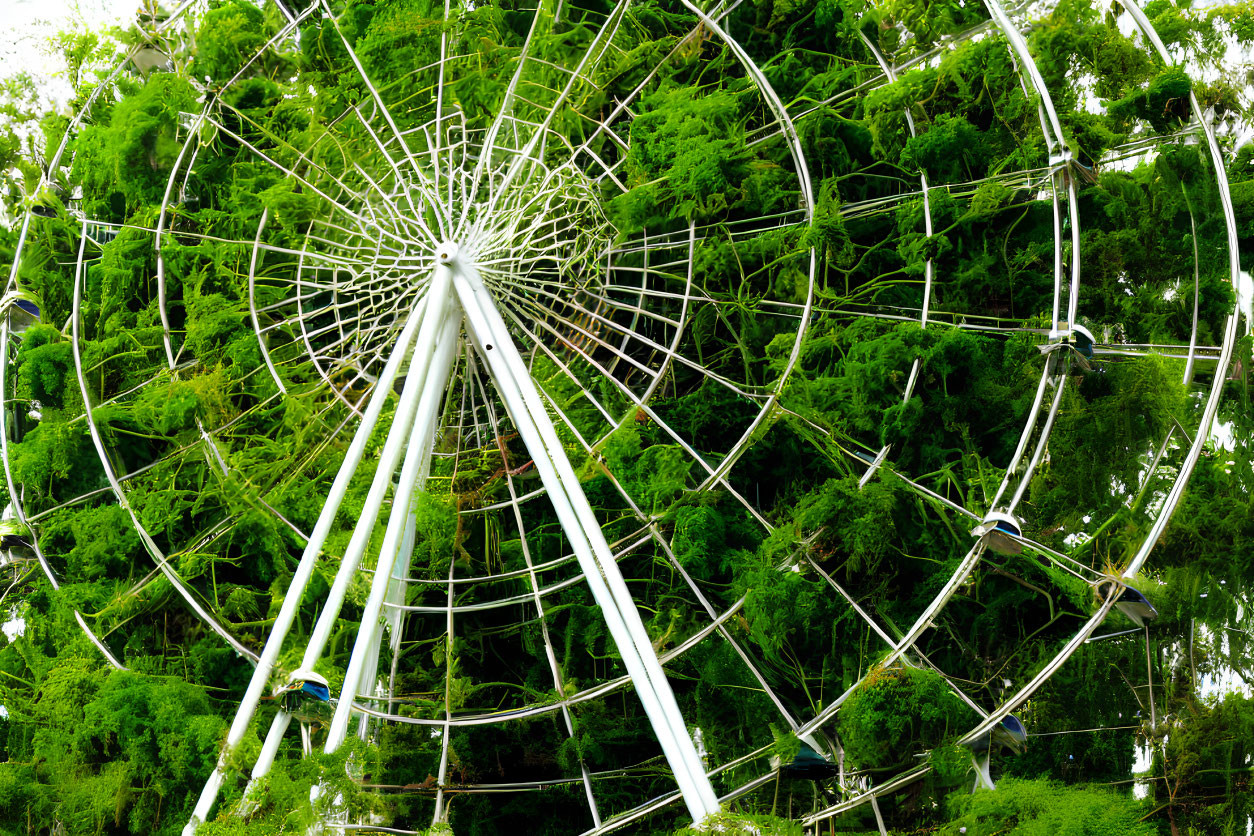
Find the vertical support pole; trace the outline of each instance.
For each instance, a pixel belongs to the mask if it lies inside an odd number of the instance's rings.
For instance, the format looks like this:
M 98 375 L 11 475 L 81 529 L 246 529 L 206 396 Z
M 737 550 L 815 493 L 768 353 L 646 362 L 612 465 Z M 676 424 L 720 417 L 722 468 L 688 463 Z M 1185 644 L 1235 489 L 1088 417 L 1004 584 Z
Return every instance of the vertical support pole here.
M 223 781 L 228 757 L 246 734 L 288 632 L 292 624 L 336 514 L 359 464 L 392 385 L 413 340 L 421 317 L 420 310 L 415 310 L 406 324 L 372 394 L 365 413 L 337 474 L 299 563 L 230 729 L 221 754 L 201 793 L 190 820 L 183 830 L 183 836 L 192 836 L 200 822 L 207 820 Z
M 721 808 L 690 737 L 677 704 L 633 600 L 539 394 L 505 324 L 472 264 L 456 259 L 451 264 L 456 292 L 465 312 L 467 329 L 489 368 L 495 384 L 539 472 L 562 527 L 571 544 L 673 772 L 693 820 L 699 822 Z
M 366 667 L 368 654 L 380 627 L 380 614 L 387 593 L 419 478 L 426 470 L 432 445 L 435 419 L 452 365 L 460 329 L 460 319 L 453 316 L 449 287 L 451 279 L 447 266 L 438 265 L 429 298 L 427 319 L 422 332 L 427 334 L 429 325 L 435 337 L 426 368 L 417 417 L 410 435 L 383 542 L 375 569 L 370 595 L 363 610 L 361 624 L 345 676 L 340 698 L 330 725 L 324 750 L 333 753 L 345 739 L 354 701 Z
M 447 608 L 446 619 L 445 660 L 446 669 L 445 676 L 445 715 L 441 743 L 441 753 L 437 778 L 437 792 L 433 817 L 433 825 L 447 821 L 444 788 L 447 779 L 451 730 L 450 687 L 455 640 L 453 607 L 455 599 L 454 584 L 455 561 L 451 561 L 449 569 L 446 604 Z
M 407 586 L 406 581 L 409 572 L 416 532 L 416 515 L 412 507 L 407 518 L 398 553 L 391 574 L 391 580 L 385 600 L 386 604 L 403 605 Z M 390 633 L 389 646 L 392 654 L 391 681 L 395 676 L 395 654 L 398 648 L 403 620 L 401 611 L 394 607 L 383 614 L 383 619 Z M 383 633 L 376 634 L 373 646 L 367 657 L 368 661 L 363 682 L 378 682 L 378 662 L 382 647 Z M 357 735 L 363 741 L 368 739 L 371 718 L 364 714 L 360 720 Z M 425 481 L 425 473 L 419 480 L 420 490 Z
M 871 806 L 874 814 L 879 832 L 883 836 L 889 836 L 875 795 L 871 793 L 870 798 Z M 816 831 L 817 833 L 817 824 Z
M 433 289 L 423 306 L 413 314 L 411 325 L 418 332 L 410 368 L 362 513 L 362 517 L 354 531 L 306 647 L 301 666 L 312 669 L 322 655 L 338 617 L 349 586 L 354 578 L 380 512 L 410 434 L 428 437 L 432 434 L 436 400 L 425 399 L 438 335 L 439 317 L 444 307 L 431 300 L 441 298 L 448 300 L 449 291 L 446 286 L 441 297 L 433 281 Z M 252 771 L 254 781 L 268 772 L 290 722 L 290 715 L 281 711 L 275 715 L 261 752 Z M 437 383 L 442 390 L 444 383 L 442 379 Z

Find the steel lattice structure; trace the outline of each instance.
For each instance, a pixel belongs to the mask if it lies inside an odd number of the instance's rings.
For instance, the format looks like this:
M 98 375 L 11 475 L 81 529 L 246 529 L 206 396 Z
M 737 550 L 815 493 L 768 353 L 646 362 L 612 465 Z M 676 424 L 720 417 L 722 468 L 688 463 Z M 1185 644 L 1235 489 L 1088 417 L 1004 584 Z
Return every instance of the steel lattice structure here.
M 1085 305 L 1079 151 L 1023 33 L 1039 10 L 986 0 L 987 19 L 927 50 L 906 41 L 895 55 L 859 32 L 871 74 L 823 101 L 784 97 L 749 48 L 739 1 L 675 6 L 689 34 L 640 58 L 626 0 L 579 16 L 556 1 L 526 9 L 527 28 L 505 59 L 481 52 L 466 21 L 476 6 L 447 0 L 428 63 L 401 80 L 374 77 L 331 0 L 273 5 L 275 29 L 228 82 L 201 86 L 201 110 L 181 113 L 177 150 L 163 177 L 161 211 L 145 226 L 79 215 L 68 337 L 79 387 L 79 415 L 106 482 L 94 491 L 29 500 L 11 462 L 17 436 L 11 414 L 32 409 L 13 396 L 14 316 L 0 326 L 0 343 L 13 346 L 0 372 L 7 407 L 2 452 L 9 496 L 49 582 L 59 584 L 58 556 L 41 545 L 42 526 L 64 508 L 101 503 L 122 507 L 149 557 L 177 601 L 253 667 L 218 764 L 184 833 L 211 817 L 223 781 L 236 778 L 227 759 L 258 726 L 258 707 L 285 671 L 327 669 L 328 641 L 349 615 L 358 625 L 325 737 L 304 738 L 333 753 L 353 730 L 367 740 L 384 724 L 420 726 L 439 744 L 431 820 L 457 823 L 451 793 L 525 792 L 574 785 L 586 800 L 585 834 L 622 829 L 681 801 L 696 822 L 775 780 L 770 743 L 752 735 L 712 757 L 694 737 L 690 688 L 673 691 L 673 672 L 691 655 L 723 644 L 760 692 L 762 711 L 822 754 L 841 757 L 833 724 L 874 663 L 938 669 L 919 644 L 994 549 L 1019 551 L 1093 588 L 1112 575 L 1022 531 L 1019 512 L 1045 462 L 1061 407 L 1085 360 L 1075 348 Z M 748 454 L 784 415 L 800 419 L 783 397 L 819 318 L 913 322 L 920 328 L 1037 335 L 1042 344 L 1037 384 L 1016 446 L 989 499 L 970 508 L 893 464 L 893 451 L 812 427 L 844 451 L 864 485 L 879 477 L 897 479 L 937 513 L 975 527 L 967 551 L 927 605 L 900 629 L 883 622 L 803 549 L 781 571 L 805 572 L 862 622 L 875 647 L 859 650 L 858 678 L 819 705 L 799 706 L 736 626 L 745 598 L 724 607 L 674 553 L 665 510 L 639 481 L 628 483 L 607 451 L 624 434 L 645 426 L 673 456 L 653 465 L 683 470 L 690 494 L 721 494 L 769 532 L 776 524 L 749 493 Z M 970 183 L 937 184 L 917 171 L 871 198 L 841 205 L 842 218 L 873 217 L 921 201 L 924 236 L 936 235 L 935 196 L 964 201 L 989 181 L 1029 196 L 1053 214 L 1052 303 L 1046 324 L 974 315 L 935 302 L 947 279 L 930 255 L 906 305 L 852 299 L 837 305 L 820 292 L 823 254 L 801 233 L 815 225 L 820 196 L 803 137 L 822 110 L 929 67 L 959 44 L 991 37 L 1003 44 L 1040 116 L 1037 166 Z M 610 203 L 632 191 L 628 167 L 642 102 L 676 71 L 715 56 L 715 76 L 735 67 L 749 148 L 775 148 L 781 186 L 796 202 L 771 214 L 719 223 L 684 221 L 625 235 L 612 224 Z M 599 789 L 614 778 L 589 768 L 505 786 L 454 779 L 457 746 L 478 728 L 553 720 L 561 734 L 544 746 L 578 738 L 580 710 L 633 690 L 674 782 L 671 793 L 607 805 Z M 194 380 L 203 359 L 187 336 L 194 282 L 218 281 L 189 270 L 189 250 L 209 244 L 233 247 L 236 290 L 244 300 L 255 351 L 225 384 L 238 404 L 215 417 L 196 415 L 194 431 L 150 441 L 142 453 L 122 452 L 107 409 L 135 402 L 158 381 Z M 246 639 L 189 568 L 189 557 L 227 535 L 252 510 L 278 521 L 303 548 L 262 645 Z M 1141 484 L 1168 479 L 1135 552 L 1117 567 L 1120 581 L 1144 569 L 1207 442 L 1242 325 L 1237 310 L 1226 317 L 1220 345 L 1200 346 L 1195 289 L 1191 340 L 1163 350 L 1188 359 L 1183 379 L 1203 399 L 1192 428 L 1160 438 Z M 361 95 L 297 141 L 258 123 L 236 95 L 264 64 L 316 35 L 348 56 Z M 103 334 L 100 258 L 119 241 L 150 247 L 162 349 L 145 382 L 120 387 L 105 380 L 111 359 L 83 346 Z M 232 237 L 203 232 L 194 207 L 203 174 L 226 146 L 256 165 L 300 201 L 301 211 L 267 208 Z M 459 704 L 459 646 L 477 634 L 502 635 L 509 653 L 543 657 L 551 691 L 501 689 L 479 706 Z M 136 486 L 137 475 L 170 472 L 172 486 L 185 462 L 209 462 L 201 492 L 248 497 L 211 515 L 191 543 L 150 527 L 157 496 Z M 985 737 L 1030 699 L 1097 630 L 1119 598 L 1111 585 L 1094 612 L 1026 678 L 991 705 L 950 675 L 950 688 L 981 717 L 960 741 Z M 1142 137 L 1109 155 L 1136 159 L 1182 137 L 1204 147 L 1227 238 L 1228 280 L 1239 284 L 1236 223 L 1213 119 L 1190 93 L 1190 121 L 1177 133 Z M 748 300 L 708 279 L 707 244 L 752 245 L 793 235 L 767 274 L 793 276 L 791 289 L 770 280 Z M 593 680 L 569 673 L 570 639 L 552 628 L 574 596 L 599 608 L 618 659 Z M 926 760 L 884 781 L 841 770 L 839 800 L 801 816 L 807 827 L 910 785 L 931 768 Z M 698 605 L 694 619 L 665 641 L 640 616 L 653 597 L 640 580 L 651 565 Z M 736 400 L 717 448 L 676 422 L 672 402 L 709 386 Z M 482 550 L 431 570 L 416 556 L 433 496 L 457 511 L 456 547 Z M 291 476 L 326 492 L 309 530 L 284 516 L 270 492 Z M 192 0 L 151 25 L 151 42 L 176 58 L 199 6 Z M 423 664 L 442 682 L 438 713 L 416 709 L 397 682 Z M 729 362 L 746 321 L 771 336 L 773 363 Z M 254 780 L 270 771 L 293 717 L 280 707 L 251 766 Z M 302 432 L 302 461 L 265 463 L 243 453 Z M 1120 1 L 1153 60 L 1174 60 L 1139 6 Z M 465 80 L 488 77 L 500 92 L 487 120 L 462 100 Z M 902 407 L 927 396 L 920 356 L 900 370 Z M 604 98 L 610 69 L 626 61 L 639 79 L 628 96 Z M 48 170 L 69 168 L 74 132 L 91 123 L 95 97 L 78 116 Z M 116 642 L 77 618 L 110 666 L 123 666 Z M 1150 348 L 1097 339 L 1096 359 L 1147 354 Z M 292 634 L 318 576 L 317 622 Z M 903 112 L 913 138 L 932 114 L 916 103 Z M 9 279 L 10 311 L 23 294 L 18 257 Z M 328 454 L 338 463 L 318 478 L 308 474 Z M 27 215 L 22 245 L 41 219 Z M 332 811 L 327 826 L 356 827 Z M 539 542 L 559 530 L 559 550 Z

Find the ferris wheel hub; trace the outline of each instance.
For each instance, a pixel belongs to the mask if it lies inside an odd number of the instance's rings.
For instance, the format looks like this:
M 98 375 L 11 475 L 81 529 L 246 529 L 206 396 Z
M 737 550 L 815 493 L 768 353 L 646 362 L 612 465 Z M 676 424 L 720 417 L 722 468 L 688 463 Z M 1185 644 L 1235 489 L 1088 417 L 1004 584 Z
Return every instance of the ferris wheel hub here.
M 456 260 L 459 252 L 458 244 L 451 242 L 445 242 L 436 247 L 436 259 L 439 264 L 448 265 Z

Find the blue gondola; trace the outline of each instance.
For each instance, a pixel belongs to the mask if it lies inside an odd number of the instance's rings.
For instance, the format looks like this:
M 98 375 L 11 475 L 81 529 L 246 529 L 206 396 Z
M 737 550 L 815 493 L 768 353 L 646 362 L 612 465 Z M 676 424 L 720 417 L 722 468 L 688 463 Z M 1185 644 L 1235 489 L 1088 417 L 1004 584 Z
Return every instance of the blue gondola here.
M 276 689 L 275 695 L 284 710 L 302 723 L 316 725 L 322 724 L 329 719 L 331 712 L 331 700 L 328 682 L 323 676 L 309 669 L 298 669 L 289 676 L 286 684 Z
M 40 309 L 32 296 L 23 290 L 18 289 L 5 294 L 0 303 L 0 309 L 8 319 L 10 333 L 17 335 L 23 334 L 28 327 L 40 321 Z
M 966 744 L 967 748 L 976 751 L 1004 748 L 1008 748 L 1017 754 L 1021 754 L 1026 746 L 1027 736 L 1026 729 L 1022 723 L 1015 715 L 1011 714 L 1002 719 L 999 725 L 972 741 Z
M 321 675 L 310 669 L 298 669 L 290 675 L 286 684 L 277 689 L 276 696 L 283 696 L 291 694 L 305 694 L 317 700 L 325 702 L 330 700 L 329 686 L 327 680 Z
M 820 781 L 830 780 L 838 774 L 838 766 L 828 759 L 802 740 L 798 754 L 788 763 L 780 766 L 781 773 L 786 777 L 803 780 Z
M 987 547 L 1000 554 L 1013 555 L 1022 553 L 1022 545 L 1020 541 L 1022 530 L 1019 521 L 1009 513 L 993 511 L 987 514 L 982 523 L 971 532 L 976 536 L 982 537 Z
M 322 702 L 329 702 L 330 698 L 329 686 L 323 682 L 305 681 L 301 686 L 300 691 Z
M 1000 531 L 1004 532 L 1013 536 L 1021 536 L 1021 530 L 1013 523 L 1003 520 L 999 520 L 996 524 L 995 528 Z
M 1095 340 L 1094 336 L 1088 329 L 1081 325 L 1075 325 L 1070 336 L 1070 340 L 1073 346 L 1080 354 L 1086 358 L 1092 358 L 1094 354 L 1094 350 Z

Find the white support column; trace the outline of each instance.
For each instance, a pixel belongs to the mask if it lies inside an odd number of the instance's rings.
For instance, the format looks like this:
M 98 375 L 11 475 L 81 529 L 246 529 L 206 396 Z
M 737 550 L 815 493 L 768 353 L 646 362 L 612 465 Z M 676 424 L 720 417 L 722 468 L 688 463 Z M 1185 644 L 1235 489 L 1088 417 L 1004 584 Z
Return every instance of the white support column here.
M 183 830 L 183 836 L 192 836 L 199 824 L 208 818 L 223 780 L 227 758 L 247 732 L 285 638 L 293 622 L 323 545 L 390 391 L 422 318 L 420 309 L 413 313 L 404 328 L 372 394 L 361 423 L 351 443 L 306 546 L 228 734 L 221 756 L 206 782 L 189 822 Z
M 465 311 L 467 329 L 490 370 L 494 382 L 535 464 L 591 589 L 666 756 L 693 820 L 698 822 L 720 809 L 718 802 L 635 604 L 555 429 L 543 401 L 491 297 L 471 263 L 452 260 L 453 286 Z
M 423 307 L 413 315 L 413 326 L 418 332 L 406 381 L 358 524 L 355 528 L 304 652 L 301 667 L 312 669 L 321 657 L 337 620 L 349 587 L 356 575 L 361 561 L 406 446 L 413 435 L 430 438 L 434 431 L 437 406 L 447 377 L 429 373 L 437 366 L 438 342 L 443 321 L 448 318 L 448 303 L 451 292 L 447 280 L 442 285 L 437 271 Z M 268 773 L 290 721 L 290 714 L 280 711 L 274 717 L 263 748 L 251 773 L 254 780 Z M 434 397 L 427 396 L 432 387 L 438 387 Z M 421 472 L 425 477 L 426 461 Z
M 416 511 L 411 507 L 405 525 L 394 563 L 385 602 L 389 607 L 381 616 L 389 634 L 389 645 L 393 660 L 398 649 L 404 614 L 398 607 L 404 605 L 408 577 L 416 534 Z M 383 630 L 376 633 L 372 648 L 367 655 L 367 664 L 363 676 L 363 682 L 367 684 L 374 682 L 378 688 L 378 663 L 382 649 Z M 368 739 L 371 717 L 362 714 L 356 735 L 363 741 Z M 422 473 L 417 480 L 417 490 L 424 490 L 427 473 Z M 429 454 L 425 461 L 430 462 Z M 394 665 L 390 672 L 396 671 Z
M 456 306 L 451 300 L 449 270 L 441 264 L 437 266 L 428 306 L 428 322 L 424 322 L 423 333 L 427 332 L 429 323 L 435 333 L 431 352 L 425 352 L 420 366 L 416 356 L 410 372 L 424 377 L 417 413 L 409 439 L 384 538 L 374 572 L 370 595 L 364 608 L 360 626 L 324 748 L 327 753 L 334 752 L 345 739 L 354 701 L 367 666 L 368 658 L 382 623 L 381 610 L 392 581 L 392 571 L 397 559 L 409 516 L 413 497 L 428 468 L 438 411 L 452 366 L 461 327 L 460 318 L 452 315 Z

